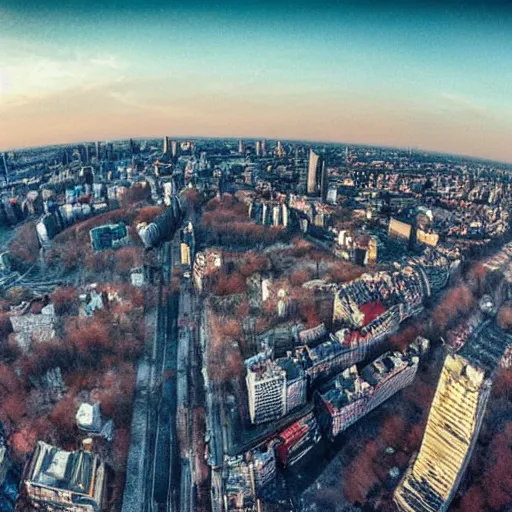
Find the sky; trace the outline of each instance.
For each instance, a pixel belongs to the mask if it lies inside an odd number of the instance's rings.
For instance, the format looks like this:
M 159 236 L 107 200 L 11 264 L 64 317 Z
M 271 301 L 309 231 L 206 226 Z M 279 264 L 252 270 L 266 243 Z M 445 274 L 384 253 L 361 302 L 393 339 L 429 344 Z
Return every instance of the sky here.
M 218 0 L 165 0 L 0 0 L 0 150 L 56 143 L 161 136 L 252 137 L 330 141 L 414 148 L 481 157 L 512 162 L 512 2 L 486 1 L 398 1 Z

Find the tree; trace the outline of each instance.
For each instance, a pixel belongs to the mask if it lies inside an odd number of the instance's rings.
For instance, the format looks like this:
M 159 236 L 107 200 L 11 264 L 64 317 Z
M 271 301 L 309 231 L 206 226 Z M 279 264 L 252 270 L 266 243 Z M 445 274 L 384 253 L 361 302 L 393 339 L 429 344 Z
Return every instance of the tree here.
M 0 407 L 0 415 L 4 421 L 6 420 L 10 421 L 12 425 L 16 425 L 20 424 L 21 420 L 27 415 L 27 411 L 26 402 L 24 398 L 21 394 L 16 394 L 7 396 L 3 401 Z
M 300 315 L 306 323 L 306 328 L 312 328 L 317 326 L 322 322 L 319 315 L 314 301 L 308 301 L 300 304 L 299 309 Z
M 455 320 L 469 313 L 473 306 L 474 306 L 475 300 L 471 290 L 467 284 L 463 283 L 456 287 L 450 289 L 444 296 L 440 303 L 435 309 L 432 315 L 432 319 L 438 330 L 443 331 Z
M 113 461 L 115 465 L 117 471 L 125 471 L 128 454 L 130 446 L 130 430 L 127 428 L 119 428 L 114 431 L 113 450 Z
M 392 347 L 400 351 L 404 351 L 416 338 L 420 332 L 419 327 L 415 324 L 411 324 L 406 327 L 390 337 L 389 342 Z
M 9 395 L 14 394 L 19 391 L 21 385 L 18 377 L 12 367 L 0 362 L 0 396 L 5 396 Z
M 97 365 L 100 361 L 101 355 L 112 352 L 114 348 L 114 339 L 109 329 L 107 322 L 100 315 L 96 314 L 91 318 L 78 320 L 74 318 L 68 321 L 65 326 L 66 338 L 67 342 L 76 350 L 78 358 L 78 362 L 88 367 Z
M 379 480 L 374 471 L 373 465 L 373 461 L 378 452 L 378 447 L 376 441 L 369 441 L 364 447 L 362 451 L 352 461 L 344 473 L 346 476 L 343 482 L 343 491 L 347 500 L 353 504 L 364 504 L 367 500 L 367 496 L 370 492 L 379 482 Z
M 220 274 L 214 287 L 214 294 L 220 296 L 235 294 L 245 293 L 247 289 L 246 282 L 242 275 L 237 273 L 229 274 Z
M 313 275 L 308 269 L 303 268 L 301 269 L 297 269 L 292 272 L 289 279 L 291 284 L 294 286 L 300 286 L 306 282 L 312 279 Z
M 32 264 L 36 262 L 39 254 L 40 245 L 36 230 L 36 221 L 29 221 L 16 229 L 16 234 L 9 246 L 9 253 L 16 258 L 27 264 Z
M 361 276 L 363 272 L 362 268 L 358 266 L 348 262 L 339 261 L 332 264 L 331 265 L 328 271 L 328 276 L 330 280 L 336 283 L 341 283 L 351 281 Z
M 500 308 L 498 312 L 497 321 L 498 325 L 504 330 L 508 330 L 512 329 L 512 306 L 508 303 Z
M 244 260 L 239 264 L 239 271 L 242 276 L 247 277 L 251 276 L 253 274 L 267 270 L 270 266 L 270 262 L 269 258 L 265 255 L 256 253 L 251 251 L 245 254 Z
M 63 398 L 54 406 L 52 411 L 49 416 L 50 421 L 60 430 L 62 430 L 68 433 L 72 433 L 75 427 L 77 406 L 75 404 L 73 396 L 68 394 Z
M 140 183 L 134 183 L 125 193 L 121 198 L 120 203 L 122 207 L 127 208 L 136 204 L 143 201 L 149 201 L 151 198 L 151 189 L 147 182 L 142 182 Z
M 38 438 L 37 432 L 29 426 L 23 426 L 11 436 L 9 440 L 9 444 L 13 451 L 14 456 L 18 461 L 22 461 L 26 456 L 33 451 L 36 445 Z
M 134 227 L 135 226 L 140 223 L 150 223 L 154 221 L 157 217 L 165 211 L 165 206 L 148 206 L 139 209 L 133 222 Z
M 51 295 L 51 301 L 54 306 L 57 315 L 74 314 L 78 314 L 78 308 L 79 304 L 77 290 L 71 287 L 58 287 Z
M 4 339 L 6 340 L 9 334 L 13 331 L 12 326 L 9 315 L 7 312 L 0 312 L 0 339 Z
M 142 260 L 141 253 L 139 249 L 135 247 L 122 247 L 116 251 L 114 256 L 115 262 L 116 271 L 120 274 L 125 275 L 129 274 L 132 268 L 138 267 L 142 264 Z
M 480 512 L 486 510 L 486 502 L 484 492 L 482 488 L 479 484 L 475 483 L 464 495 L 461 500 L 458 509 L 461 512 Z

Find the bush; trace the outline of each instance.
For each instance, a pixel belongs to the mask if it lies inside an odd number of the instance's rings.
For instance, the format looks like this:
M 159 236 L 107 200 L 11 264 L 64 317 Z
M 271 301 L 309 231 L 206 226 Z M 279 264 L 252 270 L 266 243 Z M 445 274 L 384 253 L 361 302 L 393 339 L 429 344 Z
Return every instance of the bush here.
M 16 235 L 9 245 L 8 249 L 12 256 L 27 264 L 32 264 L 36 262 L 38 258 L 40 246 L 35 226 L 36 226 L 36 221 L 30 221 L 19 227 L 16 231 Z

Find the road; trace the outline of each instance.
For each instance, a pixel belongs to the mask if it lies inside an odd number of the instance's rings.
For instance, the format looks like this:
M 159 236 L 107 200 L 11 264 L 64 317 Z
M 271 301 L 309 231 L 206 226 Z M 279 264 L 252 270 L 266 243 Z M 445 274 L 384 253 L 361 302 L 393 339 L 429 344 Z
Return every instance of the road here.
M 146 316 L 146 335 L 148 339 L 147 354 L 137 365 L 137 380 L 131 430 L 131 441 L 128 463 L 127 479 L 123 500 L 122 512 L 177 512 L 179 508 L 180 480 L 181 471 L 176 430 L 176 414 L 177 404 L 176 387 L 178 315 L 179 299 L 178 295 L 168 293 L 173 266 L 176 259 L 176 245 L 179 250 L 179 233 L 172 241 L 163 245 L 159 254 L 161 273 L 158 289 L 158 307 Z M 150 340 L 150 316 L 156 317 L 152 323 L 156 328 Z
M 168 290 L 175 261 L 176 247 L 179 243 L 179 234 L 173 240 L 162 247 L 162 277 L 157 334 L 154 349 L 155 383 L 157 387 L 158 399 L 155 405 L 155 424 L 151 455 L 153 463 L 150 473 L 151 483 L 151 512 L 173 512 L 178 510 L 180 473 L 179 456 L 176 428 L 177 396 L 177 338 L 178 330 L 177 323 L 179 307 L 179 298 L 174 294 L 164 293 Z

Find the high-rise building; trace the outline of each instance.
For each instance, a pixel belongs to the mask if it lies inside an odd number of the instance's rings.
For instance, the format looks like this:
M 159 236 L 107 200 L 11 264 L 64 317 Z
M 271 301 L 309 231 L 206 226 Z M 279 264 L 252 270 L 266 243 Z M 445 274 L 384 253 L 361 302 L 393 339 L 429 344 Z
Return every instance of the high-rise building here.
M 255 149 L 255 153 L 258 157 L 262 156 L 261 141 L 256 141 Z
M 245 155 L 245 144 L 243 140 L 241 138 L 239 141 L 239 145 L 238 150 L 239 154 L 244 155 Z
M 430 412 L 421 448 L 413 464 L 406 472 L 395 493 L 394 498 L 399 510 L 410 512 L 435 512 L 446 511 L 456 491 L 477 438 L 491 386 L 483 371 L 470 365 L 465 359 L 457 355 L 447 355 Z
M 480 431 L 493 379 L 507 350 L 512 344 L 512 337 L 499 328 L 495 321 L 486 319 L 469 335 L 462 348 L 455 354 L 447 354 L 429 414 L 424 436 L 418 453 L 403 477 L 394 493 L 394 501 L 401 512 L 446 512 L 456 493 L 470 459 Z
M 170 150 L 169 141 L 169 137 L 167 136 L 165 136 L 163 140 L 163 153 L 164 155 L 168 155 Z
M 247 372 L 246 381 L 247 386 L 250 418 L 253 424 L 259 424 L 269 421 L 279 419 L 306 402 L 307 380 L 303 367 L 291 358 L 283 358 L 276 361 L 262 357 L 265 355 L 261 353 L 246 361 Z
M 277 141 L 276 150 L 276 156 L 279 158 L 283 158 L 285 155 L 286 154 L 282 144 L 281 141 Z
M 172 141 L 171 142 L 171 154 L 172 158 L 176 158 L 178 155 L 178 142 L 174 140 Z
M 327 197 L 328 185 L 328 176 L 326 166 L 323 157 L 319 155 L 312 150 L 310 150 L 307 181 L 307 194 L 315 196 L 320 196 L 325 201 Z
M 8 157 L 6 152 L 5 151 L 2 155 L 2 175 L 6 182 L 8 182 L 9 171 L 8 164 Z
M 261 143 L 261 156 L 265 157 L 267 154 L 266 140 L 262 140 Z
M 106 159 L 110 161 L 113 161 L 114 159 L 114 147 L 112 142 L 107 142 L 106 145 Z

